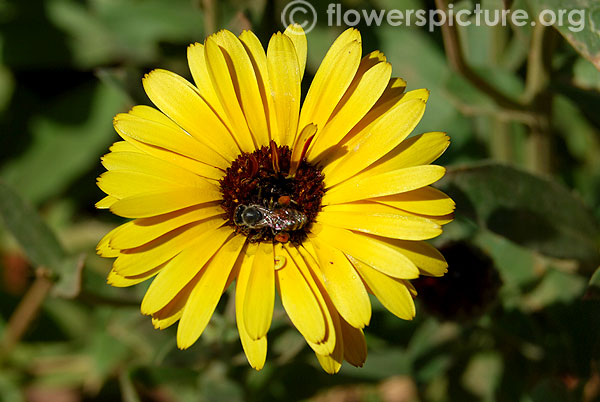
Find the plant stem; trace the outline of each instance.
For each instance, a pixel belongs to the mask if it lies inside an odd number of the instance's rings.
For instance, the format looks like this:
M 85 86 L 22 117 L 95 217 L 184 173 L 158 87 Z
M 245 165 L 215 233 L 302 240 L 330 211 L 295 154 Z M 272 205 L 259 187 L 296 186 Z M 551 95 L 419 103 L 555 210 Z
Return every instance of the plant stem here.
M 537 119 L 531 127 L 531 132 L 528 138 L 527 151 L 528 168 L 533 172 L 548 175 L 552 174 L 552 136 L 551 129 L 552 93 L 548 88 L 550 77 L 551 56 L 554 46 L 555 37 L 552 30 L 548 29 L 542 24 L 538 23 L 533 31 L 528 59 L 525 91 L 522 97 L 523 101 L 531 105 L 536 112 Z
M 215 32 L 216 28 L 216 6 L 214 0 L 202 0 L 202 5 L 204 17 L 204 21 L 205 37 Z
M 4 356 L 8 354 L 22 337 L 31 323 L 37 315 L 53 284 L 50 275 L 50 271 L 43 267 L 39 267 L 36 271 L 36 278 L 32 285 L 28 290 L 11 316 L 7 324 L 1 346 L 0 355 Z
M 508 163 L 512 161 L 514 156 L 513 153 L 513 147 L 510 128 L 510 123 L 507 122 L 495 116 L 492 122 L 492 133 L 493 133 L 491 141 L 492 156 L 499 161 Z
M 85 303 L 91 304 L 95 304 L 120 307 L 135 307 L 139 306 L 139 300 L 118 298 L 100 295 L 91 292 L 81 291 L 77 298 L 79 300 Z
M 505 121 L 498 112 L 493 114 L 492 124 L 491 153 L 494 158 L 502 162 L 509 163 L 514 160 L 514 151 L 513 138 L 511 135 L 511 126 L 510 121 Z M 488 56 L 489 63 L 492 65 L 500 65 L 502 57 L 507 45 L 507 33 L 505 28 L 498 24 L 491 28 L 492 35 L 490 52 Z
M 476 73 L 467 63 L 463 54 L 455 25 L 450 25 L 447 20 L 441 27 L 444 46 L 449 63 L 452 68 L 468 80 L 475 86 L 490 97 L 501 107 L 508 110 L 522 111 L 527 108 L 525 105 L 508 97 L 499 91 Z M 448 13 L 447 0 L 435 0 L 437 8 Z
M 538 22 L 535 26 L 531 41 L 530 52 L 528 56 L 527 73 L 525 91 L 519 100 L 511 99 L 492 86 L 472 69 L 467 63 L 461 48 L 457 30 L 455 26 L 447 21 L 441 27 L 445 51 L 451 67 L 484 93 L 488 95 L 504 113 L 519 115 L 523 114 L 529 116 L 527 124 L 531 130 L 528 138 L 527 153 L 527 163 L 530 170 L 535 173 L 546 175 L 552 174 L 552 137 L 551 128 L 552 94 L 548 87 L 551 63 L 551 55 L 554 48 L 555 35 L 553 29 L 548 29 L 542 24 Z M 493 146 L 502 148 L 494 151 L 501 160 L 508 156 L 508 139 L 495 139 Z M 448 13 L 448 0 L 435 0 L 437 8 Z

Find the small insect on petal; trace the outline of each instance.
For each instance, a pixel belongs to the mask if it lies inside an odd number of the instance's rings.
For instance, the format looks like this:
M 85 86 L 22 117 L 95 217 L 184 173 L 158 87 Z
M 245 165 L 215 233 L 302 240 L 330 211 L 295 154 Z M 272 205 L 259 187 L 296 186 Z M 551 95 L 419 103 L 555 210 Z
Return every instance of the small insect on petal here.
M 278 270 L 282 268 L 286 265 L 287 261 L 286 257 L 282 255 L 276 255 L 275 258 L 275 270 Z

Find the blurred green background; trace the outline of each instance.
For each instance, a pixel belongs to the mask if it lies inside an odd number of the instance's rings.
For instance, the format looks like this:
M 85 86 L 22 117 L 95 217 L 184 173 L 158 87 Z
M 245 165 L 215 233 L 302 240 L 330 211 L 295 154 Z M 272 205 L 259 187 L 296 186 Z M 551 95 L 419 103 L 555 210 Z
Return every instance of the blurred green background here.
M 427 110 L 416 132 L 447 131 L 453 144 L 439 162 L 448 167 L 448 176 L 438 185 L 457 200 L 456 219 L 433 244 L 443 249 L 451 269 L 446 278 L 418 280 L 417 318 L 410 322 L 397 319 L 373 299 L 374 315 L 366 333 L 370 356 L 361 370 L 345 365 L 337 376 L 327 376 L 280 308 L 276 307 L 266 367 L 259 373 L 248 367 L 237 336 L 230 297 L 224 297 L 207 330 L 196 345 L 183 353 L 175 347 L 175 329 L 153 330 L 150 318 L 141 316 L 138 306 L 147 284 L 125 289 L 110 288 L 104 281 L 112 262 L 95 256 L 96 241 L 122 220 L 93 206 L 103 196 L 94 181 L 103 170 L 98 159 L 118 137 L 112 128 L 112 117 L 136 104 L 148 104 L 140 78 L 153 68 L 166 68 L 187 77 L 186 46 L 221 28 L 256 31 L 265 46 L 272 32 L 282 29 L 280 15 L 286 1 L 134 0 L 0 0 L 0 212 L 4 223 L 0 228 L 0 400 L 12 402 L 161 401 L 500 401 L 551 402 L 600 400 L 600 274 L 593 275 L 599 265 L 600 169 L 600 5 L 594 0 L 481 1 L 483 9 L 526 9 L 532 16 L 544 9 L 585 9 L 585 29 L 574 33 L 564 27 L 498 26 L 435 28 L 359 24 L 365 53 L 380 48 L 394 67 L 394 75 L 407 79 L 409 89 L 425 87 L 432 91 Z M 308 34 L 309 52 L 303 87 L 307 87 L 329 45 L 345 27 L 327 27 L 327 2 L 318 2 L 318 25 Z M 435 9 L 434 1 L 341 0 L 342 10 Z M 459 1 L 453 7 L 473 10 L 475 1 Z

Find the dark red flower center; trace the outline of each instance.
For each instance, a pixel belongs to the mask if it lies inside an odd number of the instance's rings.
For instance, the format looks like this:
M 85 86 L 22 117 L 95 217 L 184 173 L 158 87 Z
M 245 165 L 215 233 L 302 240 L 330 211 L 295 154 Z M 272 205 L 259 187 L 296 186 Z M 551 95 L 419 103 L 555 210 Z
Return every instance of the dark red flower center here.
M 242 153 L 232 163 L 219 183 L 223 197 L 222 206 L 225 212 L 225 218 L 230 226 L 234 227 L 236 232 L 246 235 L 251 242 L 291 242 L 298 245 L 305 240 L 310 227 L 321 207 L 321 202 L 325 189 L 321 170 L 302 159 L 294 175 L 290 175 L 291 149 L 287 146 L 278 146 L 272 141 L 270 147 L 264 146 L 251 153 Z

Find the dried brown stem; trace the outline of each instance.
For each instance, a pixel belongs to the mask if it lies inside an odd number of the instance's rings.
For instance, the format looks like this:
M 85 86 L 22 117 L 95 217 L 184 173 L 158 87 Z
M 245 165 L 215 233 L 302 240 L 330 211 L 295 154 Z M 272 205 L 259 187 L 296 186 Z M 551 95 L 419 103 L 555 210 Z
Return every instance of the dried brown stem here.
M 508 97 L 499 91 L 476 73 L 467 63 L 461 48 L 455 24 L 450 25 L 447 20 L 441 27 L 443 41 L 446 54 L 450 65 L 453 69 L 464 77 L 480 90 L 485 93 L 496 102 L 498 106 L 511 111 L 522 111 L 527 108 L 525 105 Z M 448 13 L 448 4 L 447 0 L 436 0 L 435 2 L 438 9 Z
M 202 0 L 202 5 L 204 17 L 204 25 L 206 36 L 215 32 L 216 28 L 216 6 L 214 0 Z
M 2 342 L 2 347 L 1 354 L 4 355 L 10 352 L 23 336 L 30 325 L 37 315 L 53 284 L 51 279 L 49 270 L 43 267 L 39 267 L 36 271 L 36 278 L 11 316 L 7 324 Z
M 493 100 L 500 109 L 499 113 L 511 116 L 522 116 L 521 121 L 526 121 L 531 130 L 528 142 L 528 166 L 534 172 L 542 174 L 550 174 L 552 158 L 551 127 L 550 123 L 552 96 L 548 89 L 550 60 L 554 45 L 555 36 L 553 31 L 538 23 L 534 29 L 528 58 L 526 88 L 524 93 L 520 100 L 514 100 L 500 92 L 479 75 L 468 65 L 463 54 L 455 25 L 447 21 L 441 27 L 444 46 L 448 61 L 451 67 Z M 448 0 L 435 0 L 437 8 L 448 13 Z

